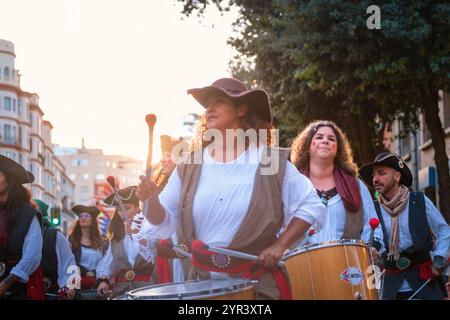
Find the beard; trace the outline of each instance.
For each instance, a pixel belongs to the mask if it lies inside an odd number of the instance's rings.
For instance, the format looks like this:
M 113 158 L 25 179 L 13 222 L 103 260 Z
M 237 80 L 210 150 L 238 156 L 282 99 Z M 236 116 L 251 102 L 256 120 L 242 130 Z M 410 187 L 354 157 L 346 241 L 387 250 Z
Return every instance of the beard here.
M 388 193 L 395 187 L 396 183 L 394 178 L 391 178 L 393 179 L 387 182 L 388 183 L 383 183 L 382 185 L 375 185 L 375 188 L 379 193 L 384 194 Z M 377 186 L 380 188 L 378 191 Z

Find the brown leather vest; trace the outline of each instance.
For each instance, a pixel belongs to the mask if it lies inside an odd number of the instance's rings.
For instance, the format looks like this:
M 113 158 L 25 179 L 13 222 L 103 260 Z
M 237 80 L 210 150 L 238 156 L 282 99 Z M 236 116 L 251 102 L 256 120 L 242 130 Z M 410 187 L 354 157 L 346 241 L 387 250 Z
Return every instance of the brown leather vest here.
M 273 244 L 277 239 L 276 234 L 281 228 L 283 224 L 284 214 L 282 199 L 282 185 L 289 153 L 289 149 L 281 148 L 269 148 L 262 151 L 262 158 L 255 175 L 253 189 L 247 213 L 241 225 L 230 244 L 228 248 L 257 255 L 263 249 Z M 177 169 L 182 184 L 179 208 L 179 220 L 177 232 L 179 243 L 190 243 L 197 238 L 193 218 L 193 203 L 196 190 L 201 174 L 201 164 L 178 164 Z M 263 169 L 271 165 L 270 159 L 278 161 L 279 166 L 277 171 L 273 174 L 261 174 Z M 191 267 L 188 259 L 183 259 L 182 261 L 186 274 L 186 269 Z M 200 156 L 196 152 L 204 152 L 199 149 L 192 153 L 191 156 Z M 201 272 L 201 278 L 208 277 L 207 275 Z

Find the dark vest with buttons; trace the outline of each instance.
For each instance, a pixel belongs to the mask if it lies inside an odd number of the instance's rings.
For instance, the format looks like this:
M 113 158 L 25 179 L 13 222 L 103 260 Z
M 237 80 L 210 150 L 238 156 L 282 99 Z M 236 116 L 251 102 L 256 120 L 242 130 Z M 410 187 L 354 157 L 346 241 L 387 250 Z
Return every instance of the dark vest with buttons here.
M 432 249 L 432 239 L 426 213 L 425 198 L 423 192 L 410 192 L 409 197 L 409 215 L 408 220 L 409 230 L 412 238 L 413 244 L 402 253 L 413 254 L 422 251 L 427 252 Z M 384 221 L 379 202 L 376 200 L 374 202 L 377 214 L 378 217 L 382 226 L 385 248 L 389 249 L 389 238 L 387 235 L 386 229 Z M 384 253 L 387 254 L 388 250 Z
M 49 226 L 45 226 L 43 234 L 43 246 L 42 259 L 41 264 L 43 268 L 44 277 L 49 279 L 52 285 L 57 284 L 58 274 L 57 269 L 58 263 L 56 251 L 56 239 L 58 230 Z

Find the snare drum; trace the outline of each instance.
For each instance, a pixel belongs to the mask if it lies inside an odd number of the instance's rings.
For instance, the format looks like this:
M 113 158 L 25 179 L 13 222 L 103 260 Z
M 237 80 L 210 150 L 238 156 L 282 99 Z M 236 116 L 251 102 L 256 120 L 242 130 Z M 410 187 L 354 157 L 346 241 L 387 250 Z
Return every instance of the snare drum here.
M 131 291 L 126 294 L 127 300 L 253 300 L 255 296 L 254 287 L 258 281 L 238 279 L 229 279 L 225 280 L 200 280 L 150 286 L 137 289 Z M 123 300 L 123 296 L 119 299 Z
M 375 288 L 371 289 L 368 285 L 368 278 L 372 272 L 368 273 L 369 268 L 371 261 L 369 248 L 362 241 L 356 240 L 341 240 L 308 245 L 292 251 L 283 258 L 290 280 L 293 299 L 312 300 L 377 300 L 378 296 Z

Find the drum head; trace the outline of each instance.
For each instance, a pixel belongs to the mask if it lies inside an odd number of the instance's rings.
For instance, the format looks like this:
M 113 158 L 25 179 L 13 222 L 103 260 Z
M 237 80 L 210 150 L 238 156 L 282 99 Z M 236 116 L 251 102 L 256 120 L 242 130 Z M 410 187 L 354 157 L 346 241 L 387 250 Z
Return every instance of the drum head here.
M 294 248 L 296 249 L 289 250 L 289 252 L 282 257 L 283 261 L 293 256 L 306 252 L 320 249 L 328 247 L 339 246 L 359 246 L 368 247 L 362 240 L 350 239 L 341 239 L 343 240 L 338 240 L 323 242 L 304 245 L 305 246 Z
M 227 279 L 225 280 L 207 280 L 191 281 L 169 284 L 158 285 L 140 288 L 128 292 L 128 299 L 133 300 L 174 300 L 210 298 L 232 292 L 236 292 L 248 289 L 256 284 L 256 281 L 237 279 Z

